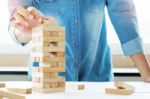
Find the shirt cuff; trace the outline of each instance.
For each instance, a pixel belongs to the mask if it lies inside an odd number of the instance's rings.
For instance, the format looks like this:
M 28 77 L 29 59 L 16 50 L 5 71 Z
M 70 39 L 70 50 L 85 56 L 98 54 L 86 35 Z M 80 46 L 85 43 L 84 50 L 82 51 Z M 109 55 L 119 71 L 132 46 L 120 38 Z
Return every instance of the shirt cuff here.
M 123 52 L 125 56 L 130 56 L 138 53 L 143 52 L 143 48 L 142 39 L 139 37 L 138 37 L 134 39 L 129 41 L 126 43 L 122 45 Z
M 14 28 L 10 26 L 9 25 L 9 30 L 8 30 L 12 38 L 16 43 L 21 45 L 24 46 L 27 44 L 25 43 L 23 43 L 19 42 L 17 38 L 16 37 L 15 32 L 18 30 Z

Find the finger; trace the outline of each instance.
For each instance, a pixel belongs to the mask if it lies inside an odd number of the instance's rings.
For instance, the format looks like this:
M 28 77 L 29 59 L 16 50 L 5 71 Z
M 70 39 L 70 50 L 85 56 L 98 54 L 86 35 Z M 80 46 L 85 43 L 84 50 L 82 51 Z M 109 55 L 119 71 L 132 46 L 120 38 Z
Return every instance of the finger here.
M 21 15 L 26 19 L 33 20 L 34 18 L 32 14 L 30 14 L 28 10 L 22 7 L 18 7 L 17 10 L 17 12 Z
M 32 29 L 28 27 L 23 26 L 22 24 L 18 22 L 14 22 L 13 26 L 17 29 L 23 32 L 28 33 L 30 34 L 32 31 Z
M 43 18 L 40 14 L 36 9 L 37 8 L 32 7 L 28 7 L 27 10 L 37 19 L 39 23 L 42 23 Z
M 28 22 L 19 14 L 17 12 L 14 14 L 14 18 L 21 23 L 25 23 L 23 24 L 28 27 L 30 26 Z
M 57 24 L 56 20 L 52 17 L 46 17 L 48 18 L 44 18 L 43 23 L 44 24 L 48 24 L 56 26 Z

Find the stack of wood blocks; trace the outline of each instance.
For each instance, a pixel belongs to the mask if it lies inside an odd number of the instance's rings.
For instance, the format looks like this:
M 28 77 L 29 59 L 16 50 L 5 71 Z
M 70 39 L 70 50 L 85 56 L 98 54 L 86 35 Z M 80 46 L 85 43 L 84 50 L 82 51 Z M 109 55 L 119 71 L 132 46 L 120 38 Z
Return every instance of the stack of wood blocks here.
M 39 92 L 44 93 L 57 92 L 61 92 L 65 90 L 65 78 L 58 75 L 60 71 L 61 72 L 65 72 L 65 35 L 65 31 L 63 27 L 60 27 L 56 25 L 46 24 L 44 24 L 37 27 L 32 30 L 32 51 L 31 56 L 33 61 L 35 62 L 39 62 L 38 66 L 34 67 L 33 66 L 32 72 L 33 90 Z

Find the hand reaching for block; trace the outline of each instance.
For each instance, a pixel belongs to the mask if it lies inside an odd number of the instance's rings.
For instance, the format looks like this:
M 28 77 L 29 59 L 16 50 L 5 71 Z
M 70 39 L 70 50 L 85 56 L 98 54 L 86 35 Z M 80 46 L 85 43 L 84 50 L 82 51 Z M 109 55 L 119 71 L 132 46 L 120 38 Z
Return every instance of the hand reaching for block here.
M 17 9 L 16 7 L 16 11 L 14 15 L 14 19 L 12 20 L 10 25 L 14 27 L 22 33 L 15 33 L 18 40 L 19 40 L 23 43 L 26 43 L 30 41 L 31 39 L 32 30 L 33 28 L 38 26 L 39 25 L 44 24 L 48 24 L 57 25 L 55 24 L 56 22 L 53 17 L 49 17 L 47 18 L 43 17 L 37 9 L 33 7 L 29 7 L 26 9 L 22 7 L 18 7 Z

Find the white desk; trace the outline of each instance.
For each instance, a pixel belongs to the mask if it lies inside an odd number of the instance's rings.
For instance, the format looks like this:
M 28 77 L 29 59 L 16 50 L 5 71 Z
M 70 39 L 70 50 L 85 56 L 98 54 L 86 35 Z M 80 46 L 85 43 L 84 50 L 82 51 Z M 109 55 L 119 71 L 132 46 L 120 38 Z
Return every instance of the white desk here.
M 64 92 L 56 93 L 42 94 L 34 92 L 33 93 L 29 95 L 25 95 L 26 97 L 26 99 L 143 99 L 150 99 L 150 85 L 149 83 L 139 82 L 129 82 L 129 84 L 133 85 L 135 88 L 136 89 L 134 94 L 128 96 L 120 95 L 115 95 L 105 94 L 104 90 L 109 87 L 113 87 L 113 82 L 98 82 L 100 83 L 92 82 L 85 82 L 85 90 L 79 91 L 81 90 L 75 90 L 77 89 L 70 87 L 78 84 L 80 83 L 74 82 L 67 82 L 66 85 L 66 91 Z M 22 87 L 29 87 L 31 86 L 31 82 L 7 82 L 7 86 Z

